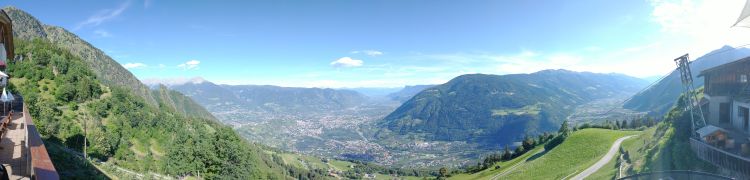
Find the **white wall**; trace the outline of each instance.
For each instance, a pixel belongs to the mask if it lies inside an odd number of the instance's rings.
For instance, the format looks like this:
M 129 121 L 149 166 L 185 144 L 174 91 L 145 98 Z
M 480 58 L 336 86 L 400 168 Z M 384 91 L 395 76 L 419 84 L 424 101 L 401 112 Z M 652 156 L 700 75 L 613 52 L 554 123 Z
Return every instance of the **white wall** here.
M 744 124 L 743 119 L 741 119 L 739 111 L 738 111 L 740 106 L 741 107 L 750 108 L 750 104 L 741 102 L 733 101 L 732 106 L 731 105 L 732 109 L 731 112 L 732 116 L 731 120 L 732 126 L 747 133 L 750 133 L 747 129 L 744 129 Z

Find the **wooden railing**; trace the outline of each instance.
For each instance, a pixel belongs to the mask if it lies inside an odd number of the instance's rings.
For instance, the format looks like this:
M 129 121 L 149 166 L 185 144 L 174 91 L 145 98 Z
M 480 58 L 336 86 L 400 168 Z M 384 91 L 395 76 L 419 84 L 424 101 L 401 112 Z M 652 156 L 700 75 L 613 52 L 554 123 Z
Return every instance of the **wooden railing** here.
M 8 124 L 9 124 L 11 119 L 12 113 L 8 113 L 8 115 L 0 121 L 0 137 L 4 137 L 8 130 L 7 129 Z
M 27 108 L 24 102 L 23 109 L 23 115 L 25 118 L 25 122 L 24 122 L 27 134 L 26 135 L 27 140 L 26 142 L 26 146 L 28 150 L 29 166 L 30 164 L 29 171 L 31 175 L 31 179 L 41 179 L 45 180 L 50 179 L 59 179 L 59 176 L 53 164 L 45 146 L 35 126 Z
M 744 157 L 718 148 L 713 146 L 694 138 L 690 138 L 690 145 L 693 151 L 700 158 L 710 163 L 735 172 L 740 174 L 744 176 L 745 178 L 750 177 L 750 158 Z

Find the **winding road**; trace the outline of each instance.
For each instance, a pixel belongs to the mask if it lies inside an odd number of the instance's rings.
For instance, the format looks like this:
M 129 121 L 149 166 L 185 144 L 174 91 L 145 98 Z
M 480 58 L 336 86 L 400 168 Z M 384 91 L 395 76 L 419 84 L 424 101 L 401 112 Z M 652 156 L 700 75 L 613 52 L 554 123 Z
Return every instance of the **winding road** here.
M 632 136 L 628 136 L 617 139 L 604 157 L 603 157 L 593 165 L 588 168 L 572 178 L 570 179 L 575 180 L 581 180 L 585 178 L 594 173 L 609 162 L 615 155 L 619 149 L 620 146 L 623 141 L 636 135 L 630 135 Z

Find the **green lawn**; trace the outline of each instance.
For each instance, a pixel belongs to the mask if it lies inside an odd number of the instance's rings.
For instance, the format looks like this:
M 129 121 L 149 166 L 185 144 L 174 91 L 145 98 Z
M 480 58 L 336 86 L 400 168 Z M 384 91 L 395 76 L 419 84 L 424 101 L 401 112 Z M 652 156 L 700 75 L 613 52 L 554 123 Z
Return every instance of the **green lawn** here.
M 353 165 L 354 163 L 346 161 L 334 160 L 329 160 L 329 164 L 339 170 L 344 171 L 351 170 L 350 165 Z
M 511 160 L 497 163 L 489 168 L 479 172 L 472 174 L 460 174 L 452 176 L 450 179 L 457 179 L 461 180 L 466 179 L 488 179 L 497 174 L 503 172 L 513 166 L 517 164 L 525 161 L 532 156 L 538 152 L 543 151 L 543 146 L 539 146 L 522 155 Z M 495 169 L 494 166 L 500 166 L 500 169 Z
M 492 170 L 493 168 L 477 173 L 468 175 L 464 174 L 452 176 L 456 179 L 488 179 L 501 172 L 513 165 L 520 162 L 525 163 L 520 165 L 508 174 L 498 179 L 561 179 L 566 177 L 571 178 L 577 173 L 587 168 L 604 156 L 612 145 L 618 138 L 630 135 L 640 134 L 642 132 L 636 131 L 620 131 L 601 129 L 584 129 L 573 133 L 562 144 L 541 156 L 536 156 L 532 155 L 537 149 L 531 150 L 532 153 L 526 154 L 520 157 L 507 162 L 499 163 L 503 167 L 498 170 Z M 597 172 L 596 176 L 605 177 L 607 172 L 599 173 Z M 606 166 L 609 167 L 614 167 L 614 161 Z
M 284 161 L 287 165 L 291 165 L 299 168 L 306 169 L 306 168 L 298 158 L 299 158 L 299 155 L 297 155 L 289 153 L 282 153 L 280 155 Z
M 510 179 L 559 179 L 572 176 L 593 164 L 601 158 L 607 151 L 616 139 L 622 137 L 639 133 L 634 131 L 619 131 L 600 129 L 585 129 L 574 133 L 562 144 L 541 157 L 521 166 L 515 171 L 511 173 L 505 178 Z

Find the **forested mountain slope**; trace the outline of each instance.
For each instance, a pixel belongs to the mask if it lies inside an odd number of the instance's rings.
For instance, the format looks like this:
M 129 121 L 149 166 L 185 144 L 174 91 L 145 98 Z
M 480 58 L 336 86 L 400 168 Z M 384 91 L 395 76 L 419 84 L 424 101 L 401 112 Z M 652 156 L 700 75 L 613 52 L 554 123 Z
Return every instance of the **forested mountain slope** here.
M 284 165 L 283 160 L 272 155 L 263 146 L 248 143 L 229 127 L 219 123 L 209 114 L 195 114 L 205 110 L 181 94 L 163 89 L 141 91 L 142 84 L 126 71 L 116 63 L 107 57 L 103 63 L 85 55 L 93 49 L 75 50 L 75 46 L 88 44 L 74 36 L 57 37 L 52 35 L 59 32 L 70 33 L 60 28 L 48 27 L 44 30 L 36 29 L 22 29 L 26 27 L 41 27 L 34 18 L 16 8 L 5 8 L 13 18 L 24 17 L 14 22 L 16 34 L 15 45 L 17 54 L 24 57 L 9 63 L 7 72 L 12 75 L 10 90 L 22 96 L 41 134 L 56 168 L 63 179 L 96 179 L 106 177 L 89 162 L 80 158 L 84 148 L 84 138 L 88 143 L 86 150 L 88 156 L 104 163 L 146 174 L 150 172 L 179 177 L 191 176 L 212 179 L 313 179 L 324 178 L 323 173 Z M 30 35 L 31 32 L 48 37 Z M 105 76 L 107 70 L 116 71 Z M 60 30 L 54 33 L 51 29 Z M 102 52 L 93 48 L 94 52 Z
M 417 94 L 385 118 L 379 125 L 385 129 L 377 135 L 389 138 L 388 134 L 407 135 L 415 135 L 430 140 L 480 142 L 495 146 L 506 144 L 527 134 L 539 133 L 556 129 L 576 105 L 599 98 L 603 98 L 624 93 L 633 93 L 647 84 L 643 80 L 619 74 L 602 74 L 561 70 L 547 70 L 529 74 L 496 75 L 474 74 L 459 76 L 444 84 L 429 88 Z

